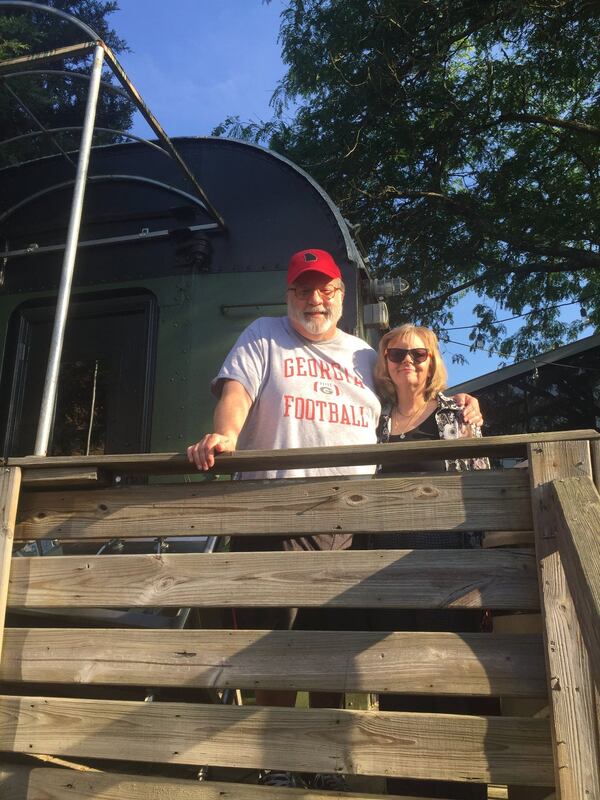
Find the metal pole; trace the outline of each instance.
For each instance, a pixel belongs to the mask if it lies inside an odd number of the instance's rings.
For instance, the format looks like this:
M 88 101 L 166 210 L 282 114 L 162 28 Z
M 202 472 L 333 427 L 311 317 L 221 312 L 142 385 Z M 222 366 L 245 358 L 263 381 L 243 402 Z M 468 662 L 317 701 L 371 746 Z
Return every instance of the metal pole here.
M 46 456 L 52 424 L 57 392 L 58 378 L 74 268 L 81 222 L 83 204 L 94 126 L 104 54 L 104 50 L 100 45 L 96 45 L 85 115 L 66 244 L 53 331 L 40 412 L 34 456 Z

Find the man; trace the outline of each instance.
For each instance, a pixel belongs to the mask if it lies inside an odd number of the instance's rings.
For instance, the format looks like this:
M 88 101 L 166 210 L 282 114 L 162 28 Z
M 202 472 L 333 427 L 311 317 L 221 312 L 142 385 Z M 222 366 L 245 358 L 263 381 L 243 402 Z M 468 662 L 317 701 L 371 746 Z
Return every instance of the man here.
M 380 404 L 375 392 L 372 375 L 376 354 L 365 342 L 338 329 L 337 324 L 342 314 L 344 290 L 340 271 L 330 254 L 320 250 L 306 250 L 292 256 L 288 270 L 287 317 L 258 319 L 244 332 L 229 355 L 213 384 L 213 389 L 220 397 L 215 413 L 215 433 L 209 434 L 189 450 L 192 459 L 201 470 L 213 467 L 215 453 L 237 449 L 273 449 L 350 444 L 374 443 Z M 365 467 L 262 472 L 259 476 L 244 473 L 244 477 L 290 477 L 365 473 Z
M 236 449 L 279 449 L 322 446 L 371 444 L 376 442 L 376 428 L 381 408 L 372 377 L 377 353 L 362 340 L 337 328 L 342 314 L 344 287 L 340 270 L 330 254 L 317 248 L 294 253 L 289 264 L 287 278 L 287 317 L 261 318 L 252 323 L 242 334 L 227 357 L 211 388 L 218 398 L 214 416 L 214 430 L 188 449 L 188 459 L 203 471 L 213 467 L 215 454 Z M 241 628 L 322 628 L 336 630 L 344 627 L 344 620 L 335 609 L 320 609 L 316 623 L 310 609 L 240 609 L 237 622 Z M 324 534 L 294 538 L 248 537 L 232 538 L 232 549 L 253 551 L 346 549 L 351 546 L 352 535 Z M 359 466 L 282 470 L 242 474 L 244 479 L 347 475 L 373 472 L 375 467 Z M 256 691 L 257 703 L 265 705 L 294 706 L 295 692 Z M 311 707 L 339 707 L 341 694 L 310 693 Z M 338 776 L 318 776 L 313 788 L 344 788 Z M 481 422 L 477 400 L 468 397 L 469 404 L 465 410 L 465 421 Z M 264 782 L 277 785 L 298 785 L 295 776 L 277 774 Z

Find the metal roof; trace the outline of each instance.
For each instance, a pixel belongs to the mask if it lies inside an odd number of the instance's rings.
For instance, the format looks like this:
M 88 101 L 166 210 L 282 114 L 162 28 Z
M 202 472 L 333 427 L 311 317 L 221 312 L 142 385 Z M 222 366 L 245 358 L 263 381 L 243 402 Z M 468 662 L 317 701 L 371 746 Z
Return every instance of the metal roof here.
M 595 334 L 539 355 L 534 358 L 529 358 L 522 361 L 453 386 L 447 390 L 452 393 L 461 392 L 473 393 L 522 374 L 529 372 L 545 364 L 550 364 L 572 356 L 600 345 L 600 334 Z

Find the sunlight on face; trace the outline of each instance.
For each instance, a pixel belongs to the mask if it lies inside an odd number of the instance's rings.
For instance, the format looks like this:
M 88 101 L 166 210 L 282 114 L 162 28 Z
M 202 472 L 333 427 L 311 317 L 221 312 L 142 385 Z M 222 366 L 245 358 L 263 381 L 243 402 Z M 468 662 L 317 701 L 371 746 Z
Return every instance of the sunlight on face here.
M 288 316 L 293 328 L 299 333 L 305 337 L 316 341 L 330 339 L 335 335 L 338 322 L 342 315 L 343 301 L 343 289 L 336 291 L 332 297 L 328 299 L 320 296 L 316 290 L 321 288 L 340 287 L 340 282 L 317 274 L 304 273 L 288 291 L 287 302 Z M 307 298 L 301 298 L 295 293 L 294 288 L 313 292 Z
M 410 388 L 412 392 L 424 393 L 432 365 L 431 355 L 423 363 L 415 363 L 408 353 L 401 363 L 396 363 L 386 358 L 388 374 L 397 389 Z M 397 338 L 388 343 L 388 349 L 395 348 L 411 349 L 418 348 L 427 348 L 425 342 L 415 333 L 410 333 Z

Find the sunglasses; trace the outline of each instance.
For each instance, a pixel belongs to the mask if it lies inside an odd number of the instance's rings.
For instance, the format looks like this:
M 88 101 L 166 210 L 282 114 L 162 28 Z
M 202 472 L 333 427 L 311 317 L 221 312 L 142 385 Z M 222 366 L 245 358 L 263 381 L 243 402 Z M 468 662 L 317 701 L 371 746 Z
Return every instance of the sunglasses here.
M 392 348 L 394 347 L 386 349 L 384 356 L 394 363 L 402 363 L 408 354 L 413 362 L 413 363 L 418 364 L 425 362 L 429 356 L 429 351 L 425 348 L 413 348 L 409 349 L 403 348 Z

